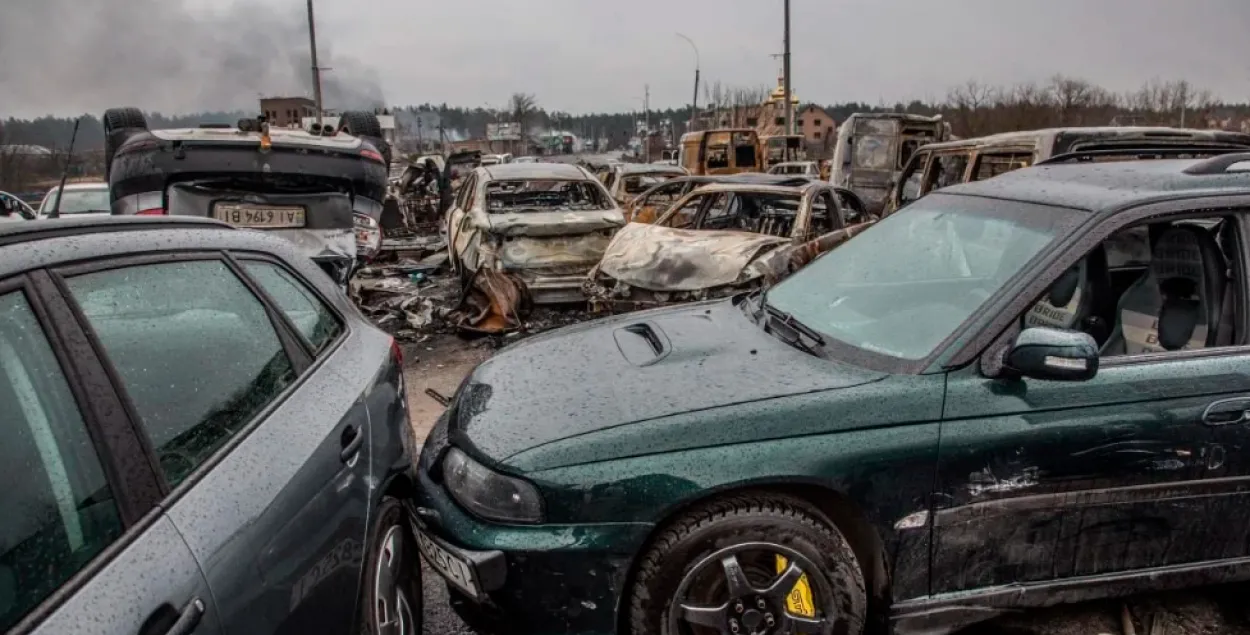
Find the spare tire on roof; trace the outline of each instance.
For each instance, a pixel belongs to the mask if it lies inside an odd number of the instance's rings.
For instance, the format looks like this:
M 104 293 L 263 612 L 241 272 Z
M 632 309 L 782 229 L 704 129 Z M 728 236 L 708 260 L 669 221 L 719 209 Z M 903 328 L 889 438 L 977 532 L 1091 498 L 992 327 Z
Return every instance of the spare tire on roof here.
M 105 140 L 105 178 L 108 179 L 111 172 L 111 164 L 118 148 L 128 139 L 135 134 L 149 130 L 145 117 L 139 109 L 131 107 L 113 108 L 106 110 L 102 118 Z
M 389 144 L 384 140 L 381 126 L 376 114 L 362 111 L 345 111 L 340 115 L 339 128 L 354 136 L 364 138 L 374 145 L 383 157 L 385 164 L 389 169 L 392 159 L 392 150 Z

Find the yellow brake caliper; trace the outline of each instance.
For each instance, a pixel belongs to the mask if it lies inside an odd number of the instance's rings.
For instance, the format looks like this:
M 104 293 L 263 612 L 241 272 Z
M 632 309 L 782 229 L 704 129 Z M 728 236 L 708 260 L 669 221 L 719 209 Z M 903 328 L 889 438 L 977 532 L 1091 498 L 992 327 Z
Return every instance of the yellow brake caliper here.
M 811 588 L 805 572 L 788 594 L 787 601 L 787 611 L 793 615 L 811 618 L 815 617 L 815 608 Z M 782 556 L 776 555 L 776 568 L 778 573 L 784 572 L 788 566 L 788 560 Z

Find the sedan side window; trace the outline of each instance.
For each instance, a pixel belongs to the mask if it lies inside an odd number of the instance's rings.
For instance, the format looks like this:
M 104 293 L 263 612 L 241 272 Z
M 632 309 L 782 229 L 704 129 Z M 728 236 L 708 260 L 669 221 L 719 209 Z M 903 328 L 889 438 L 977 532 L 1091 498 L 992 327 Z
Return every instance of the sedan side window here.
M 343 327 L 334 313 L 321 299 L 290 273 L 278 265 L 268 262 L 247 261 L 243 264 L 249 274 L 264 288 L 279 308 L 307 340 L 315 352 L 320 352 L 342 332 Z
M 262 304 L 221 261 L 209 260 L 132 266 L 70 277 L 67 284 L 121 379 L 158 456 L 162 468 L 171 486 L 177 485 L 277 397 L 295 378 L 295 371 Z
M 0 506 L 4 511 L 0 526 L 0 630 L 6 631 L 84 566 L 122 533 L 122 523 L 104 472 L 65 377 L 42 330 L 21 292 L 14 292 L 0 297 L 0 414 L 0 432 L 5 440 L 0 445 L 0 464 L 6 467 L 5 485 L 0 491 Z
M 688 199 L 688 201 L 678 209 L 673 211 L 671 216 L 667 220 L 664 225 L 675 228 L 691 228 L 697 219 L 699 211 L 706 199 L 707 195 L 697 195 Z

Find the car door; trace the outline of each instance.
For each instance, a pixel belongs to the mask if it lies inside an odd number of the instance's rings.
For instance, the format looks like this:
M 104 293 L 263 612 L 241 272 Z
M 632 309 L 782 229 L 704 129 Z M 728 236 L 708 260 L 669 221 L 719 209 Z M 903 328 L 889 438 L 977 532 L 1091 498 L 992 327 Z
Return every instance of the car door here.
M 1083 578 L 1095 586 L 1099 575 L 1154 571 L 1244 555 L 1250 532 L 1240 520 L 1247 501 L 1245 460 L 1231 458 L 1250 442 L 1243 417 L 1250 395 L 1250 348 L 1238 345 L 1123 355 L 1104 354 L 1095 378 L 1079 382 L 986 376 L 982 369 L 1004 350 L 992 347 L 981 363 L 950 373 L 940 445 L 933 525 L 932 594 L 956 593 L 1013 584 L 1047 585 L 1056 581 Z M 1244 273 L 1238 273 L 1229 289 L 1244 308 Z M 1094 255 L 1074 253 L 1048 274 L 1052 280 L 1079 258 Z M 1231 264 L 1236 272 L 1244 272 L 1245 254 Z M 1156 258 L 1173 259 L 1176 254 L 1160 250 Z M 1213 432 L 1213 425 L 1226 432 L 1223 437 Z M 1236 340 L 1245 343 L 1244 327 Z
M 451 264 L 457 268 L 462 266 L 459 255 L 467 244 L 463 230 L 471 203 L 472 195 L 477 185 L 478 180 L 476 174 L 471 174 L 465 181 L 457 195 L 447 216 L 447 242 Z
M 917 199 L 922 195 L 921 190 L 928 160 L 931 153 L 927 150 L 918 152 L 912 156 L 897 180 L 894 184 L 884 214 L 888 214 Z
M 118 406 L 119 398 L 110 387 L 105 370 L 46 273 L 0 282 L 0 411 L 6 415 L 0 419 L 0 460 L 8 468 L 0 502 L 5 512 L 0 520 L 0 630 L 16 634 L 180 635 L 220 633 L 210 590 L 191 552 L 167 516 L 155 507 L 158 483 L 132 425 Z
M 368 441 L 370 429 L 359 389 L 369 369 L 339 314 L 322 301 L 323 314 L 290 313 L 275 302 L 285 295 L 274 286 L 274 276 L 284 276 L 329 294 L 310 264 L 238 262 L 214 251 L 121 259 L 57 272 L 126 393 L 126 409 L 138 422 L 156 456 L 165 487 L 161 504 L 202 570 L 218 606 L 222 633 L 229 635 L 351 631 L 356 625 L 370 499 Z

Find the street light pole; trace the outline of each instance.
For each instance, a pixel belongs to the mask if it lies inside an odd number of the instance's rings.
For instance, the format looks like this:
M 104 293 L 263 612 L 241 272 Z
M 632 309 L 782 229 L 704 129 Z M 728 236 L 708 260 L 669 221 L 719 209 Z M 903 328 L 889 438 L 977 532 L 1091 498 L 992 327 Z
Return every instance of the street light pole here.
M 784 34 L 784 81 L 785 119 L 786 135 L 793 135 L 793 115 L 791 83 L 791 62 L 790 39 L 791 20 L 790 15 L 790 0 L 784 0 L 784 17 L 785 21 Z
M 649 105 L 649 85 L 644 85 L 644 154 L 646 163 L 650 163 L 651 159 L 650 150 L 650 139 L 651 135 Z
M 700 55 L 697 46 L 691 38 L 678 32 L 676 35 L 685 40 L 691 45 L 696 57 L 696 63 L 692 104 L 690 120 L 688 127 L 688 131 L 693 131 L 696 125 L 696 121 L 698 109 L 698 95 L 700 79 L 700 66 L 701 68 Z
M 313 0 L 307 0 L 308 25 L 310 42 L 311 58 L 311 63 L 314 97 L 316 112 L 316 122 L 319 128 L 322 123 L 322 116 L 323 108 L 320 73 L 320 69 L 318 64 L 316 40 L 315 35 L 315 22 L 314 15 Z

